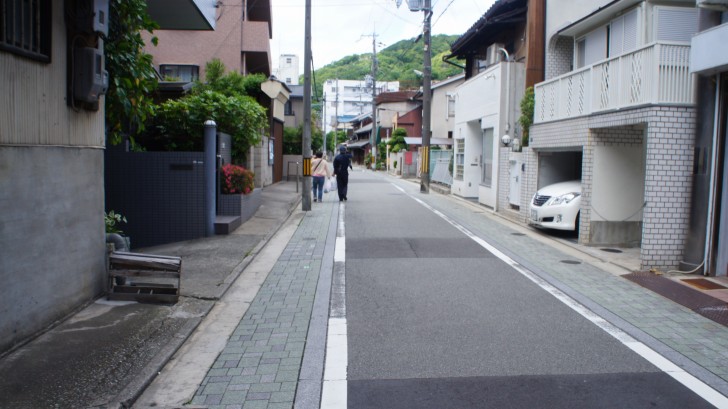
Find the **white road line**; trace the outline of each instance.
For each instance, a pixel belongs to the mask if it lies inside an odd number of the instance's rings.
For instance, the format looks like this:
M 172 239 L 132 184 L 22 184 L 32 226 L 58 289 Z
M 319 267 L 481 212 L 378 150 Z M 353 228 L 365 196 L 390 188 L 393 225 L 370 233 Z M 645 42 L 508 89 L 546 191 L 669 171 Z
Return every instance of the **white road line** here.
M 512 259 L 458 223 L 418 198 L 413 196 L 392 182 L 393 186 L 420 204 L 440 217 L 527 278 L 535 283 L 572 309 L 599 327 L 652 364 L 700 396 L 708 402 L 719 408 L 728 408 L 728 398 L 700 380 L 682 369 L 649 347 L 618 328 L 544 280 L 528 270 Z
M 337 317 L 328 319 L 328 328 L 321 402 L 320 409 L 345 409 L 347 405 L 348 393 L 347 377 L 348 357 L 347 322 L 345 312 L 345 295 L 344 288 L 335 289 L 340 296 L 343 310 L 336 312 Z M 340 207 L 337 234 L 334 255 L 335 274 L 345 274 L 345 205 L 341 202 Z

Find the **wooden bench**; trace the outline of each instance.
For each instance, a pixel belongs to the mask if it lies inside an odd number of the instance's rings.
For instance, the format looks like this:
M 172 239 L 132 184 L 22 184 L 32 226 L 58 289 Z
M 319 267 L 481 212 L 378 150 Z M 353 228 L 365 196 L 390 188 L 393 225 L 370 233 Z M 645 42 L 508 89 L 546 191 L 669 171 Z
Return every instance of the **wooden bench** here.
M 176 303 L 180 294 L 181 272 L 181 258 L 177 257 L 114 251 L 109 256 L 109 287 L 108 300 L 126 300 L 144 302 Z M 154 277 L 154 282 L 147 283 L 131 281 L 131 277 Z

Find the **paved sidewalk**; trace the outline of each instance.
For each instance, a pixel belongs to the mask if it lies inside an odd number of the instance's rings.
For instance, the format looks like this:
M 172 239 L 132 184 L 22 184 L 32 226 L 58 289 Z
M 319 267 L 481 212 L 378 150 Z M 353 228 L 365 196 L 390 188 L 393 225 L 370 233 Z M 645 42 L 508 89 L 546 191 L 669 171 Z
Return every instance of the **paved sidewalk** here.
M 320 311 L 328 311 L 328 292 L 330 288 L 333 256 L 332 252 L 339 206 L 338 202 L 326 201 L 322 203 L 312 203 L 312 210 L 306 213 L 293 236 L 266 279 L 247 311 L 198 389 L 191 403 L 212 409 L 253 408 L 291 408 L 297 400 L 296 407 L 318 407 L 327 317 L 312 313 L 316 302 Z M 311 381 L 297 390 L 300 373 L 304 382 L 307 372 Z M 304 349 L 308 358 L 304 369 Z
M 109 408 L 126 407 L 136 399 L 206 316 L 217 306 L 231 284 L 250 263 L 293 211 L 301 196 L 293 182 L 280 182 L 263 189 L 261 206 L 255 216 L 230 235 L 204 238 L 138 250 L 158 254 L 181 256 L 183 261 L 181 296 L 177 304 L 167 305 L 112 301 L 101 297 L 30 342 L 0 357 L 0 408 Z

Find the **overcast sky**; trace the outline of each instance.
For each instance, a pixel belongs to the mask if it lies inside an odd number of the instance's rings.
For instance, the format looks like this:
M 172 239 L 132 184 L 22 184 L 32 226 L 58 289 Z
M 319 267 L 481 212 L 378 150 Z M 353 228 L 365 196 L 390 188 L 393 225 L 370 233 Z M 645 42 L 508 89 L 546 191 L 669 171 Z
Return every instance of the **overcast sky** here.
M 349 55 L 372 52 L 372 34 L 376 33 L 377 47 L 378 51 L 401 40 L 415 37 L 421 33 L 424 16 L 424 12 L 410 12 L 406 0 L 397 8 L 395 0 L 311 0 L 312 53 L 313 65 L 317 69 L 327 64 Z M 281 54 L 297 54 L 301 62 L 299 69 L 302 76 L 303 70 L 305 23 L 305 0 L 271 0 L 272 10 L 273 37 L 271 41 L 271 58 L 274 69 L 278 69 L 278 59 Z M 495 0 L 432 0 L 433 9 L 432 24 L 432 34 L 464 34 L 488 9 Z

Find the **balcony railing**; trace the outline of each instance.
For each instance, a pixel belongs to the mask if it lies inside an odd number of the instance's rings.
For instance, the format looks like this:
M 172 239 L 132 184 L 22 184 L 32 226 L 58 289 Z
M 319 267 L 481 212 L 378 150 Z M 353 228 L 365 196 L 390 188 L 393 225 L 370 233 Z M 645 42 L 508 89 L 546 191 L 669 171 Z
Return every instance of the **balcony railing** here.
M 690 45 L 660 42 L 651 44 L 627 54 L 607 59 L 542 83 L 535 85 L 535 99 L 534 122 L 538 123 L 571 118 L 601 112 L 651 104 L 693 104 L 693 78 L 689 71 Z

